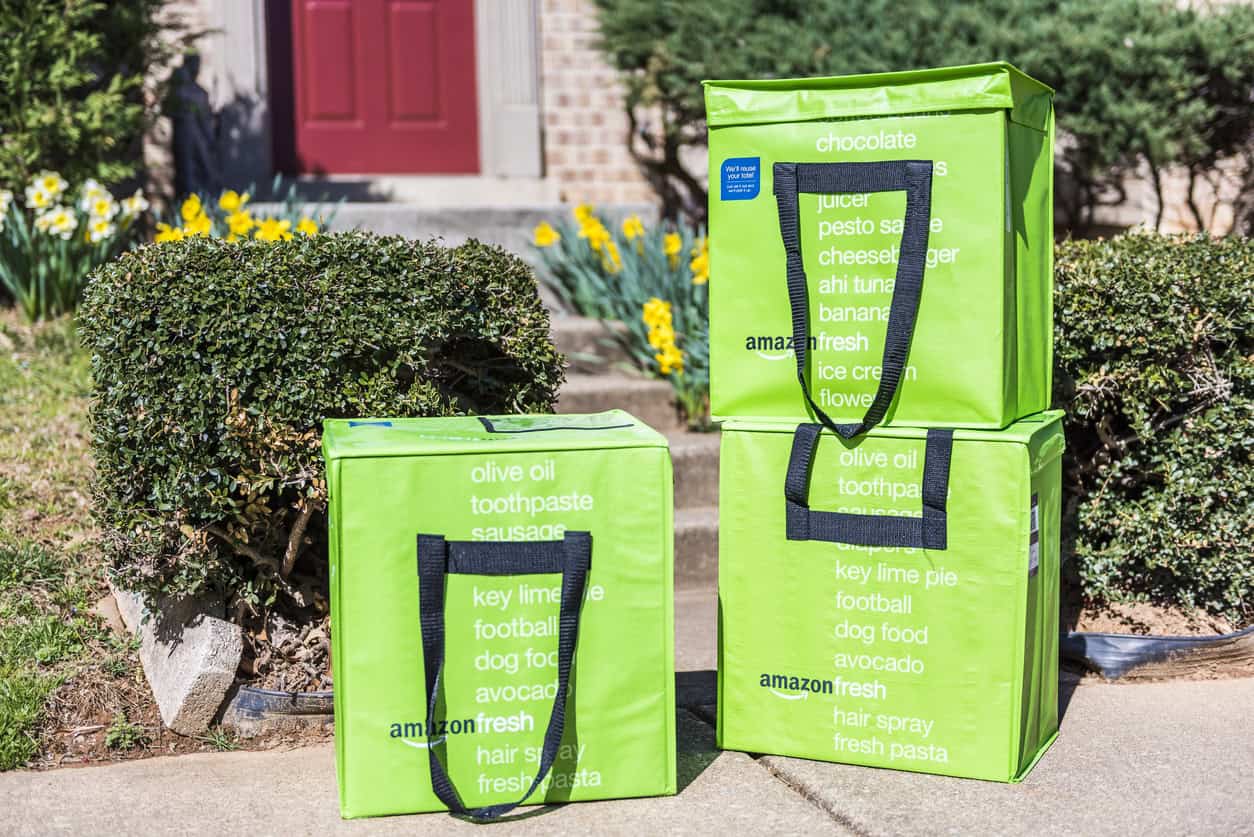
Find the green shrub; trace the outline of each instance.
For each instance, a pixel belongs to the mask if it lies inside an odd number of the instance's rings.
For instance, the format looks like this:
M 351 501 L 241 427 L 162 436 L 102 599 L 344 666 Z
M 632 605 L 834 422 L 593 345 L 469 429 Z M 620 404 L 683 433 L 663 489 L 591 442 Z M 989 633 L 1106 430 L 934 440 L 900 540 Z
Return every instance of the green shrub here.
M 705 179 L 690 166 L 705 157 L 687 152 L 706 143 L 701 79 L 791 77 L 890 71 L 1007 60 L 1057 89 L 1058 126 L 1071 140 L 1058 146 L 1058 162 L 1072 188 L 1060 191 L 1059 207 L 1071 227 L 1090 225 L 1097 205 L 1124 201 L 1121 178 L 1147 164 L 1156 190 L 1164 167 L 1183 166 L 1196 178 L 1214 174 L 1223 159 L 1254 163 L 1254 111 L 1248 102 L 1254 79 L 1254 9 L 1239 3 L 1202 8 L 1158 0 L 1108 0 L 1100 3 L 1069 0 L 982 0 L 957 4 L 940 0 L 810 0 L 598 0 L 603 51 L 622 76 L 628 120 L 627 145 L 663 202 L 665 216 L 705 217 Z
M 80 331 L 92 357 L 95 397 L 91 413 L 97 474 L 96 502 L 113 568 L 124 585 L 150 593 L 184 594 L 219 588 L 250 604 L 272 602 L 282 592 L 302 596 L 286 579 L 306 539 L 313 538 L 312 567 L 324 566 L 325 484 L 318 438 L 323 417 L 407 416 L 548 411 L 562 379 L 561 359 L 550 342 L 548 318 L 529 267 L 503 250 L 473 241 L 454 248 L 358 233 L 269 242 L 195 238 L 143 247 L 100 269 L 90 282 L 80 314 Z
M 0 186 L 17 191 L 42 169 L 58 171 L 75 184 L 91 177 L 110 184 L 134 175 L 140 156 L 139 142 L 147 117 L 143 87 L 148 71 L 165 62 L 182 41 L 157 19 L 163 0 L 129 0 L 123 3 L 91 2 L 87 0 L 8 0 L 0 5 Z
M 605 224 L 589 204 L 575 207 L 572 219 L 540 224 L 536 229 L 533 242 L 541 260 L 540 277 L 566 307 L 581 315 L 623 324 L 622 328 L 609 328 L 609 335 L 642 370 L 670 382 L 691 428 L 706 429 L 709 423 L 708 283 L 709 279 L 708 241 L 700 231 L 680 221 L 647 229 L 637 215 L 629 216 L 615 230 Z
M 1103 241 L 1070 241 L 1058 247 L 1056 277 L 1056 402 L 1067 411 L 1066 530 L 1082 592 L 1091 599 L 1115 601 L 1146 600 L 1202 608 L 1240 623 L 1254 622 L 1254 241 L 1172 237 L 1141 233 Z

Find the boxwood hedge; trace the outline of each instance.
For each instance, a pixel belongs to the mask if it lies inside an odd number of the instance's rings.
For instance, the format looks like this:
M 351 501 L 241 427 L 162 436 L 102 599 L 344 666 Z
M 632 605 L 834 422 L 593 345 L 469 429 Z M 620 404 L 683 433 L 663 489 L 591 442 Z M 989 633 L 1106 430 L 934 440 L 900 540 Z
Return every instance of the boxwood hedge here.
M 1144 600 L 1202 608 L 1244 625 L 1254 620 L 1254 244 L 1245 238 L 1169 237 L 1140 232 L 1105 241 L 1069 241 L 1059 246 L 1056 263 L 1056 403 L 1068 412 L 1067 518 L 1065 526 L 1078 582 L 1089 599 L 1113 601 Z
M 148 246 L 104 266 L 91 279 L 79 317 L 82 340 L 91 353 L 95 392 L 91 416 L 97 479 L 95 498 L 114 572 L 123 585 L 143 592 L 182 595 L 219 590 L 251 604 L 272 602 L 285 591 L 298 600 L 309 597 L 288 579 L 295 560 L 323 564 L 325 485 L 319 444 L 322 418 L 391 415 L 415 416 L 551 410 L 563 373 L 532 272 L 522 261 L 500 249 L 472 241 L 457 247 L 353 232 L 270 243 L 199 238 Z

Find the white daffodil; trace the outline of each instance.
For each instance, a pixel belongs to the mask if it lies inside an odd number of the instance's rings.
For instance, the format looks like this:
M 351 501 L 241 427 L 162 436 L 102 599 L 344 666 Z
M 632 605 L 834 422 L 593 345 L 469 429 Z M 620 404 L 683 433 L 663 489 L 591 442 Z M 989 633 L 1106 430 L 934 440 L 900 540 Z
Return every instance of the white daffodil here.
M 49 194 L 54 201 L 60 198 L 63 193 L 67 190 L 68 184 L 59 173 L 45 170 L 36 176 L 32 181 L 31 185 L 36 187 Z
M 113 236 L 117 228 L 108 218 L 98 217 L 93 219 L 89 222 L 88 229 L 88 237 L 90 242 L 96 243 Z
M 11 191 L 0 189 L 0 231 L 3 230 L 12 201 L 13 196 Z
M 74 213 L 62 206 L 56 206 L 36 217 L 36 228 L 41 231 L 56 235 L 67 240 L 78 226 L 78 219 Z
M 98 219 L 110 220 L 119 212 L 119 206 L 112 196 L 107 194 L 93 199 L 82 208 L 90 215 L 93 220 Z
M 49 192 L 40 186 L 33 184 L 25 188 L 26 206 L 38 211 L 47 209 L 55 204 L 55 197 Z
M 81 197 L 84 203 L 96 198 L 108 196 L 110 193 L 107 188 L 93 178 L 88 178 L 83 184 L 80 190 Z
M 146 211 L 149 207 L 149 203 L 145 197 L 141 189 L 137 189 L 133 195 L 122 200 L 121 204 L 124 217 L 129 218 L 135 217 Z

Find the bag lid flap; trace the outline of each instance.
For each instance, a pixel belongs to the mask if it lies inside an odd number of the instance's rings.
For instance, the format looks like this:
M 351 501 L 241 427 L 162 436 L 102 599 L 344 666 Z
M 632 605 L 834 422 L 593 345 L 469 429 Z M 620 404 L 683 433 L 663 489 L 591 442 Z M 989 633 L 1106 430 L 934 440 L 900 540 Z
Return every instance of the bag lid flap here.
M 1011 121 L 1045 132 L 1052 118 L 1052 89 L 1004 62 L 942 68 L 834 77 L 703 82 L 708 124 L 711 128 L 743 124 L 791 122 L 997 108 L 1009 110 Z
M 517 451 L 643 447 L 667 447 L 667 438 L 625 411 L 613 410 L 594 414 L 555 414 L 405 418 L 326 419 L 323 423 L 322 451 L 327 459 Z

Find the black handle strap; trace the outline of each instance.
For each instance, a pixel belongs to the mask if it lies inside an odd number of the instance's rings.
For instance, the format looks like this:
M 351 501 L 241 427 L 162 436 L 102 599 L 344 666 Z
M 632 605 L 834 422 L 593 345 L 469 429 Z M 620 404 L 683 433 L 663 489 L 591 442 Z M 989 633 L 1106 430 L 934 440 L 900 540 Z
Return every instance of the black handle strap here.
M 798 378 L 806 401 L 822 424 L 845 438 L 852 438 L 879 423 L 892 403 L 903 372 L 919 304 L 928 244 L 932 172 L 932 161 L 904 160 L 900 161 L 831 163 L 774 163 L 773 171 L 781 234 L 786 254 L 787 282 L 792 315 L 793 342 Z M 907 201 L 894 289 L 889 313 L 878 389 L 862 420 L 856 424 L 837 424 L 813 401 L 807 380 L 807 355 L 809 344 L 807 280 L 800 252 L 798 193 L 863 193 L 905 190 Z
M 786 511 L 786 535 L 788 540 L 811 540 L 879 547 L 907 547 L 940 550 L 947 549 L 947 499 L 953 431 L 949 429 L 931 429 L 927 430 L 922 486 L 922 518 L 847 513 L 811 510 L 809 506 L 809 485 L 814 454 L 823 427 L 815 423 L 803 423 L 795 431 L 785 485 Z
M 428 706 L 426 728 L 432 790 L 451 812 L 479 819 L 493 819 L 511 811 L 526 800 L 540 785 L 554 763 L 564 729 L 567 692 L 577 637 L 581 605 L 591 558 L 591 535 L 587 532 L 567 531 L 562 541 L 510 542 L 488 542 L 446 541 L 442 535 L 418 534 L 417 542 L 420 616 Z M 435 748 L 440 743 L 432 734 L 444 661 L 444 598 L 445 576 L 450 573 L 478 575 L 562 574 L 559 620 L 558 673 L 557 691 L 545 735 L 540 762 L 534 782 L 517 802 L 467 809 L 456 792 Z

